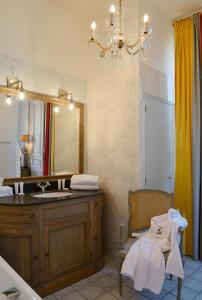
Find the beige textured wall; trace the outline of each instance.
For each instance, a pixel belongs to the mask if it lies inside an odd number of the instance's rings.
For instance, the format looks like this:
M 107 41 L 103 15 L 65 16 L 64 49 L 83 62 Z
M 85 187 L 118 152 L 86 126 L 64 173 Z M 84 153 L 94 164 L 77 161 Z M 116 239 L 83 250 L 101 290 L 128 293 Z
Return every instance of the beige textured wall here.
M 172 95 L 172 83 L 170 88 L 169 82 L 173 81 L 173 65 L 172 53 L 173 49 L 172 36 L 172 25 L 168 18 L 148 1 L 136 0 L 138 1 L 127 1 L 127 12 L 129 12 L 126 24 L 126 28 L 129 32 L 131 37 L 136 36 L 144 14 L 148 12 L 152 17 L 151 21 L 155 28 L 151 42 L 152 48 L 147 51 L 147 59 L 143 65 L 140 57 L 131 66 L 130 58 L 126 55 L 122 61 L 118 62 L 118 66 L 113 66 L 105 60 L 97 59 L 93 55 L 93 62 L 92 75 L 88 81 L 87 90 L 87 120 L 88 132 L 87 136 L 88 150 L 88 172 L 99 175 L 101 180 L 101 185 L 103 189 L 105 197 L 104 214 L 104 229 L 105 255 L 114 256 L 118 245 L 119 231 L 119 223 L 127 223 L 128 211 L 128 190 L 143 188 L 145 183 L 145 131 L 144 94 L 150 92 L 155 95 Z
M 144 168 L 141 154 L 140 135 L 140 107 L 138 101 L 138 64 L 133 66 L 127 65 L 124 69 L 117 67 L 109 74 L 89 82 L 87 100 L 88 98 L 88 115 L 87 119 L 88 131 L 88 172 L 99 175 L 101 179 L 101 184 L 105 195 L 104 216 L 104 222 L 105 250 L 108 255 L 112 256 L 117 249 L 118 243 L 119 223 L 126 222 L 128 210 L 128 191 L 131 189 L 136 189 L 144 185 L 144 172 L 142 172 Z

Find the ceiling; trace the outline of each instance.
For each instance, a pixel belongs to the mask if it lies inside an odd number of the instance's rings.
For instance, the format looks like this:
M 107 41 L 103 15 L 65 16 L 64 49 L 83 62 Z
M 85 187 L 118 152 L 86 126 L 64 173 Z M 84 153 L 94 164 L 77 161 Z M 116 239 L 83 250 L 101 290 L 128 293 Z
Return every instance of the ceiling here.
M 96 14 L 96 19 L 100 15 L 107 14 L 108 8 L 115 0 L 73 0 L 75 1 L 69 0 L 56 0 L 66 8 L 75 12 L 76 11 L 78 15 L 88 19 L 92 19 Z M 156 6 L 165 14 L 171 18 L 175 18 L 187 14 L 191 13 L 201 8 L 202 8 L 202 0 L 147 0 L 152 2 Z

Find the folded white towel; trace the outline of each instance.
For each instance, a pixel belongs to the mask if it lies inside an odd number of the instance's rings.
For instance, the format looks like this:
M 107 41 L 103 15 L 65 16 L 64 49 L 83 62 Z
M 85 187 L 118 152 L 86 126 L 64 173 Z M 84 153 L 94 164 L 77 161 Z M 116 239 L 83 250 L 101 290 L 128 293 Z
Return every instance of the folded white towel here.
M 1 187 L 0 188 L 0 193 L 3 192 L 12 191 L 12 188 L 9 186 L 3 186 Z
M 73 185 L 75 184 L 70 184 L 70 188 L 74 190 L 99 190 L 99 186 L 97 185 L 79 185 L 77 184 Z
M 98 176 L 85 174 L 82 174 L 78 175 L 73 175 L 71 179 L 71 184 L 76 185 L 83 185 L 94 186 L 98 186 Z
M 3 186 L 1 187 L 0 188 L 0 197 L 4 197 L 13 195 L 13 188 L 9 186 Z

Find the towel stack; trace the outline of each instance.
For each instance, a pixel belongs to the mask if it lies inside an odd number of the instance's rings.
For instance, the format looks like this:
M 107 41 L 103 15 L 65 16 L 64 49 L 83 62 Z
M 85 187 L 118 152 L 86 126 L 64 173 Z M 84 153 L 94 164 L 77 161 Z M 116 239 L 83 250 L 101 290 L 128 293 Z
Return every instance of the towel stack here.
M 73 175 L 71 179 L 70 188 L 76 190 L 99 190 L 98 177 L 99 176 L 90 175 L 86 174 L 83 174 L 79 175 Z
M 12 188 L 9 186 L 1 186 L 0 189 L 0 197 L 6 197 L 14 195 L 13 194 L 13 188 Z

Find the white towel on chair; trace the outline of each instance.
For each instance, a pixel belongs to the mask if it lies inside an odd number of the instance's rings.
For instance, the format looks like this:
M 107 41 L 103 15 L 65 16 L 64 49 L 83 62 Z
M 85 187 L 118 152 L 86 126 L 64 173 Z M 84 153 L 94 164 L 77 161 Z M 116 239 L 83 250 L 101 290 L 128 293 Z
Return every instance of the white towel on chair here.
M 141 238 L 132 245 L 123 263 L 121 272 L 122 274 L 130 277 L 134 282 L 134 288 L 140 291 L 145 288 L 148 289 L 157 294 L 161 292 L 164 280 L 165 272 L 183 278 L 184 274 L 179 248 L 179 227 L 187 228 L 188 223 L 177 211 L 169 210 L 168 214 L 166 214 L 152 218 L 150 230 L 144 234 Z M 170 251 L 166 267 L 165 265 L 165 261 L 163 253 L 169 251 Z

